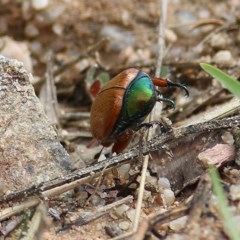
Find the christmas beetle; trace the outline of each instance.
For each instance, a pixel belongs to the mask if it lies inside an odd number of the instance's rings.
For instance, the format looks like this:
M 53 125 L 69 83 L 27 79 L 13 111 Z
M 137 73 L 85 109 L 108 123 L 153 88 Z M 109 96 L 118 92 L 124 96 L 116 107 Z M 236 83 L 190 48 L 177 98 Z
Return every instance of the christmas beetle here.
M 152 110 L 157 100 L 158 101 L 165 101 L 170 103 L 174 108 L 174 102 L 169 99 L 159 97 L 159 93 L 155 86 L 162 87 L 178 87 L 183 89 L 188 96 L 188 91 L 186 87 L 180 84 L 174 83 L 167 79 L 157 78 L 152 78 L 141 70 L 133 68 L 131 68 L 121 72 L 111 80 L 104 85 L 97 95 L 95 100 L 92 105 L 91 110 L 90 119 L 91 131 L 94 138 L 98 140 L 99 143 L 105 147 L 107 147 L 113 144 L 112 151 L 118 153 L 127 147 L 135 131 L 136 131 L 147 116 Z

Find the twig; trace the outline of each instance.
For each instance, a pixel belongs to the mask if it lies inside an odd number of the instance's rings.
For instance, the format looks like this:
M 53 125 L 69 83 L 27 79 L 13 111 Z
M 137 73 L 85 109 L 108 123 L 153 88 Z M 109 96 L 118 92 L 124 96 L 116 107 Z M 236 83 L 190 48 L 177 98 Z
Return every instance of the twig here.
M 81 226 L 86 224 L 106 214 L 112 209 L 116 207 L 125 203 L 132 202 L 133 198 L 134 197 L 130 196 L 130 195 L 120 200 L 107 205 L 106 206 L 98 207 L 96 211 L 89 211 L 81 213 L 81 216 L 76 218 L 76 219 L 67 224 L 61 229 L 57 230 L 59 231 L 63 231 L 70 228 L 75 225 L 77 226 Z
M 176 139 L 192 134 L 204 132 L 208 132 L 213 130 L 229 128 L 233 128 L 240 125 L 240 115 L 236 115 L 236 116 L 223 119 L 219 120 L 214 120 L 207 122 L 203 122 L 192 125 L 187 126 L 185 127 L 172 129 L 174 130 L 165 134 L 163 134 L 162 137 L 157 136 L 153 138 L 148 146 L 148 149 L 155 149 L 169 141 Z
M 210 178 L 208 173 L 204 175 L 203 175 L 194 194 L 193 198 L 191 202 L 191 206 L 186 227 L 184 230 L 184 232 L 190 234 L 191 236 L 191 233 L 194 234 L 196 222 L 197 224 L 200 220 L 201 215 L 209 201 L 210 196 L 211 192 L 211 183 Z
M 41 194 L 45 197 L 50 197 L 62 193 L 71 189 L 78 185 L 88 181 L 92 178 L 98 176 L 103 169 L 108 165 L 105 171 L 109 171 L 113 168 L 120 165 L 131 161 L 138 156 L 139 151 L 138 148 L 133 148 L 126 153 L 107 159 L 85 169 L 80 170 L 74 173 L 68 175 L 62 178 L 55 179 L 50 181 L 31 186 L 28 188 L 0 197 L 0 203 L 11 200 L 15 199 L 19 200 L 28 196 L 36 194 Z M 207 122 L 190 125 L 186 127 L 178 128 L 173 129 L 171 132 L 163 133 L 159 136 L 152 138 L 147 144 L 143 146 L 142 151 L 143 155 L 146 155 L 153 151 L 157 149 L 161 149 L 161 146 L 173 140 L 176 140 L 190 134 L 196 134 L 204 132 L 208 132 L 216 130 L 220 130 L 224 129 L 233 128 L 240 126 L 240 115 L 235 116 L 219 120 L 215 120 Z
M 19 204 L 19 205 L 3 209 L 4 210 L 0 211 L 0 221 L 2 221 L 6 219 L 23 211 L 26 209 L 33 207 L 39 204 L 40 203 L 40 199 L 38 198 L 33 198 L 26 200 L 26 201 Z
M 25 240 L 29 240 L 36 239 L 37 235 L 39 239 L 42 237 L 40 237 L 44 229 L 45 228 L 50 225 L 51 222 L 47 215 L 47 212 L 46 207 L 44 204 L 40 204 L 36 209 L 36 210 L 31 220 L 28 225 L 28 231 L 26 235 L 20 239 Z
M 53 70 L 52 61 L 53 63 L 53 53 L 51 52 L 49 52 L 48 60 L 47 64 L 46 81 L 42 87 L 39 96 L 41 102 L 44 107 L 44 109 L 46 114 L 50 120 L 52 124 L 58 125 L 59 123 L 59 117 L 58 119 L 59 112 L 57 96 L 56 89 L 54 81 Z
M 85 207 L 89 205 L 88 204 L 93 196 L 94 196 L 99 189 L 99 187 L 102 181 L 103 177 L 104 174 L 107 167 L 107 164 L 104 169 L 100 172 L 99 178 L 93 192 L 87 200 L 84 205 Z
M 186 215 L 188 213 L 190 205 L 188 204 L 181 206 L 175 209 L 166 211 L 167 212 L 161 213 L 151 217 L 149 221 L 149 227 L 148 231 L 151 232 L 157 226 L 155 225 L 163 224 L 169 222 Z
M 159 4 L 161 17 L 159 22 L 158 39 L 158 56 L 156 66 L 155 75 L 156 77 L 160 77 L 162 62 L 164 54 L 165 48 L 165 30 L 167 15 L 167 10 L 168 0 L 159 0 Z

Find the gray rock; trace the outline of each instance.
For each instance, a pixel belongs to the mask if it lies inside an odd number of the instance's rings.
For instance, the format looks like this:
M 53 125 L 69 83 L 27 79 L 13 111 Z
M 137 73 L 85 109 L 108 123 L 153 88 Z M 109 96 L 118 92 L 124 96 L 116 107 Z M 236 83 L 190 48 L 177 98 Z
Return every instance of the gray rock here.
M 56 132 L 48 120 L 30 82 L 32 75 L 25 70 L 22 64 L 16 60 L 10 59 L 0 56 L 0 182 L 7 187 L 7 192 L 17 190 L 55 178 L 65 175 L 71 167 L 68 154 L 59 142 Z

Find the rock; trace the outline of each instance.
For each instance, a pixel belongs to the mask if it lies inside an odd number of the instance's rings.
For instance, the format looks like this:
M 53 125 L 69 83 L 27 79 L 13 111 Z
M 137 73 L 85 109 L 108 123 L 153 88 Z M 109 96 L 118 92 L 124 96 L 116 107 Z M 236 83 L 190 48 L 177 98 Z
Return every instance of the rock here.
M 32 0 L 32 7 L 36 10 L 41 10 L 47 8 L 47 7 L 49 3 L 49 1 L 47 0 Z
M 213 47 L 221 49 L 225 49 L 228 44 L 230 44 L 230 39 L 228 34 L 224 33 L 217 33 L 213 35 L 210 41 L 211 47 Z
M 127 206 L 129 205 L 123 204 L 122 205 L 115 209 L 116 214 L 119 216 L 123 216 L 123 214 L 131 207 Z
M 171 189 L 170 183 L 168 179 L 164 177 L 160 178 L 158 180 L 159 189 L 161 190 L 166 189 Z
M 134 208 L 130 209 L 126 212 L 126 214 L 128 218 L 131 222 L 134 222 L 136 213 L 136 209 L 132 209 Z
M 234 139 L 232 133 L 231 133 L 227 131 L 223 133 L 221 137 L 224 143 L 231 145 L 234 145 Z
M 67 153 L 60 143 L 56 132 L 48 120 L 30 82 L 32 75 L 28 73 L 20 62 L 0 56 L 0 169 L 1 167 L 0 182 L 6 186 L 10 192 L 18 190 L 67 174 L 71 166 Z
M 169 206 L 170 206 L 174 203 L 175 199 L 175 196 L 173 191 L 169 189 L 164 189 L 161 195 L 164 205 L 168 207 Z
M 119 225 L 120 229 L 124 230 L 128 230 L 130 226 L 130 223 L 127 221 L 122 221 L 124 222 L 120 222 Z
M 229 67 L 233 67 L 235 64 L 235 62 L 232 55 L 230 51 L 226 50 L 221 50 L 219 51 L 214 55 L 213 60 L 219 67 L 224 67 L 228 68 Z
M 14 40 L 14 39 L 8 36 L 4 36 L 0 38 L 0 46 L 1 44 L 0 50 L 0 54 L 8 58 L 16 59 L 21 62 L 22 62 L 24 66 L 28 72 L 32 73 L 33 63 L 32 65 L 32 60 L 30 56 L 30 51 L 29 51 L 27 42 L 22 41 L 22 42 Z
M 182 216 L 184 217 L 181 217 L 170 222 L 169 227 L 176 232 L 180 231 L 181 230 L 185 227 L 187 220 L 187 216 Z
M 238 200 L 240 199 L 240 186 L 238 185 L 231 185 L 230 188 L 230 196 L 233 201 Z

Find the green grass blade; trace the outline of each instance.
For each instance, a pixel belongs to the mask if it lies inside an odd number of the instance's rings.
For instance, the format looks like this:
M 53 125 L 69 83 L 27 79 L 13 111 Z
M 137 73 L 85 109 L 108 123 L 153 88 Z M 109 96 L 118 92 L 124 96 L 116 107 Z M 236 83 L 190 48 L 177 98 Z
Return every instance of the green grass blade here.
M 237 80 L 233 78 L 229 75 L 217 68 L 209 64 L 204 63 L 200 63 L 200 65 L 204 71 L 205 71 L 220 82 L 221 82 L 223 86 L 227 89 L 235 96 L 239 98 L 240 98 L 240 84 Z
M 220 180 L 220 178 L 218 172 L 214 166 L 210 166 L 209 170 L 211 178 L 212 183 L 213 185 L 213 189 L 217 197 L 218 208 L 223 218 L 224 226 L 227 233 L 231 240 L 239 240 L 240 238 L 239 228 L 235 226 L 238 223 L 234 222 L 234 221 L 231 214 L 229 209 L 227 200 L 225 196 L 224 192 L 219 180 Z

